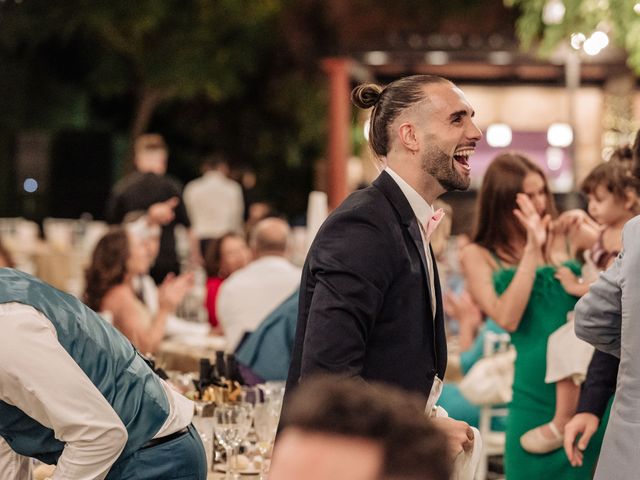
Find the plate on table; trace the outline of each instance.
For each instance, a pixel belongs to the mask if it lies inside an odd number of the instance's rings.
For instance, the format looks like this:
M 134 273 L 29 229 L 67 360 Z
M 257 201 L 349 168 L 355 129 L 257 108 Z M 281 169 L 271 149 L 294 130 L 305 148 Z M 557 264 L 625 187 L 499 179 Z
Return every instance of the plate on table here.
M 247 468 L 243 469 L 237 469 L 237 473 L 241 475 L 260 475 L 260 468 L 252 463 Z M 226 473 L 226 464 L 216 464 L 213 469 L 217 472 Z
M 260 475 L 260 457 L 257 457 L 258 461 L 250 461 L 249 458 L 244 455 L 240 455 L 240 468 L 236 469 L 238 474 L 245 475 Z M 220 472 L 226 473 L 226 463 L 219 463 L 214 465 L 214 470 Z

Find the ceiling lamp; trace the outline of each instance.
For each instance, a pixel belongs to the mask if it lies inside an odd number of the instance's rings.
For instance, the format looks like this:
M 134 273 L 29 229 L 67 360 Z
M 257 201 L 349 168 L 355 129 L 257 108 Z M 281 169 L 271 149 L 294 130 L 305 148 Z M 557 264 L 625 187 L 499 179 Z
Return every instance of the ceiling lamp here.
M 496 123 L 489 126 L 486 133 L 486 138 L 487 142 L 491 147 L 498 148 L 502 148 L 506 147 L 510 145 L 512 141 L 512 131 L 509 125 L 502 123 Z
M 562 148 L 567 147 L 573 142 L 573 133 L 572 128 L 569 124 L 565 123 L 554 123 L 548 128 L 547 135 L 547 140 L 549 144 L 554 147 L 558 147 Z

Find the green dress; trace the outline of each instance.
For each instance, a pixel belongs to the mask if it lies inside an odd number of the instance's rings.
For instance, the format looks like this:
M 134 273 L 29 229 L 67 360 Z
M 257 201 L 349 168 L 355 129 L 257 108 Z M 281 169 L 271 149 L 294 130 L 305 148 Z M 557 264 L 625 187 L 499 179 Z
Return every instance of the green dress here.
M 528 480 L 543 479 L 561 480 L 570 479 L 591 479 L 600 448 L 608 416 L 607 412 L 599 430 L 592 438 L 585 452 L 583 466 L 578 469 L 570 465 L 563 448 L 547 454 L 539 455 L 527 453 L 520 445 L 520 437 L 527 431 L 550 421 L 554 416 L 556 396 L 556 385 L 545 383 L 547 340 L 552 333 L 566 322 L 567 313 L 573 309 L 577 298 L 568 294 L 554 277 L 555 267 L 544 266 L 537 268 L 535 281 L 528 304 L 516 331 L 510 335 L 517 352 L 512 400 L 507 420 L 505 458 L 505 471 L 507 480 L 524 479 Z M 507 289 L 515 274 L 515 268 L 505 268 L 499 263 L 500 269 L 494 272 L 494 286 L 499 296 Z M 564 264 L 577 274 L 581 273 L 578 262 L 571 261 Z

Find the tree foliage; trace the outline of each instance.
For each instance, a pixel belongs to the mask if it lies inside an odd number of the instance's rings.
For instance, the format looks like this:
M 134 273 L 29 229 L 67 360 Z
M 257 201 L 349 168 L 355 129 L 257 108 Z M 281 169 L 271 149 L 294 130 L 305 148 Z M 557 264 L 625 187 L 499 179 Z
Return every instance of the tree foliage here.
M 88 0 L 68 0 L 54 3 L 47 0 L 26 0 L 19 4 L 7 2 L 0 11 L 0 44 L 4 50 L 28 54 L 38 50 L 51 41 L 68 45 L 74 42 L 73 49 L 84 54 L 87 68 L 84 78 L 92 92 L 105 97 L 132 93 L 138 101 L 131 127 L 133 136 L 144 131 L 156 107 L 166 99 L 191 98 L 202 93 L 216 102 L 243 93 L 244 77 L 254 72 L 264 49 L 269 48 L 270 31 L 281 6 L 280 0 L 150 0 L 95 2 Z
M 633 10 L 638 0 L 561 0 L 565 7 L 565 15 L 559 24 L 544 24 L 543 19 L 543 13 L 547 0 L 505 0 L 505 5 L 519 9 L 520 14 L 516 24 L 516 31 L 522 43 L 523 49 L 535 48 L 542 56 L 548 56 L 562 43 L 568 43 L 572 34 L 580 32 L 588 36 L 594 31 L 599 30 L 605 31 L 618 46 L 626 50 L 628 57 L 628 64 L 636 73 L 640 74 L 640 15 Z

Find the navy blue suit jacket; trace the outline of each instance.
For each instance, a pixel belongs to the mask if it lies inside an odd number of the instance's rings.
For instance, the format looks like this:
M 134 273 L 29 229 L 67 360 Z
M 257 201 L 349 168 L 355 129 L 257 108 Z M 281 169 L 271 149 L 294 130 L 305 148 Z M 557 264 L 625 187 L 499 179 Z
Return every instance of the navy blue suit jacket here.
M 397 183 L 384 171 L 371 186 L 353 193 L 331 214 L 320 229 L 309 251 L 302 274 L 296 336 L 287 383 L 288 395 L 305 378 L 317 373 L 333 373 L 365 380 L 386 382 L 428 396 L 435 374 L 443 378 L 448 360 L 437 268 L 435 272 L 436 308 L 433 318 L 425 252 L 416 216 Z

